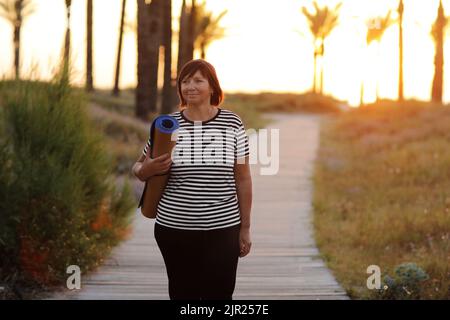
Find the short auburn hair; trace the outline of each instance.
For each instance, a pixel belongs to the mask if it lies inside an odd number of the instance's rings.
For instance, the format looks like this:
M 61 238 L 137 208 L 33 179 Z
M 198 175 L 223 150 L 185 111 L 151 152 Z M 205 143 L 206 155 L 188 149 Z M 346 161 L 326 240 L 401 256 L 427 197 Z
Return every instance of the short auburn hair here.
M 220 105 L 224 98 L 224 95 L 219 83 L 219 81 L 214 67 L 208 62 L 202 59 L 196 59 L 188 62 L 183 66 L 178 77 L 177 82 L 177 91 L 179 96 L 180 102 L 179 108 L 181 109 L 186 107 L 187 103 L 185 99 L 183 98 L 181 90 L 181 83 L 184 78 L 192 76 L 198 71 L 207 79 L 210 86 L 213 92 L 210 99 L 210 104 L 216 106 Z

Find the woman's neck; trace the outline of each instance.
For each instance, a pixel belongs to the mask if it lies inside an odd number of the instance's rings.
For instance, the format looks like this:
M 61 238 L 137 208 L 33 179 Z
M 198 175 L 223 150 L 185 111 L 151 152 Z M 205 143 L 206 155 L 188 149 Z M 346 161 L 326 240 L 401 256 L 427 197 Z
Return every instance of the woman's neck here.
M 184 110 L 184 114 L 189 120 L 194 121 L 206 121 L 210 119 L 215 115 L 217 111 L 217 107 L 207 104 L 203 105 L 188 105 L 186 109 Z

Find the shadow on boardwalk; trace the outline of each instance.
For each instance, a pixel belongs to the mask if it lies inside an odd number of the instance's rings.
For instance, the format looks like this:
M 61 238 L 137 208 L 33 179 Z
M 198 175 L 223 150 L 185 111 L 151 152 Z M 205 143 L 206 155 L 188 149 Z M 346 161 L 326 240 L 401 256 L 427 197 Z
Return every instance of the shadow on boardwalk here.
M 336 281 L 321 259 L 314 242 L 312 230 L 312 183 L 311 178 L 316 151 L 318 146 L 320 117 L 312 115 L 274 115 L 276 121 L 267 128 L 279 129 L 280 144 L 279 169 L 277 175 L 260 175 L 260 165 L 252 165 L 253 186 L 252 233 L 253 246 L 250 255 L 239 260 L 236 288 L 233 299 L 348 299 L 344 291 Z M 167 278 L 163 261 L 153 236 L 154 221 L 145 218 L 136 210 L 133 237 L 114 250 L 112 255 L 97 272 L 82 278 L 82 290 L 68 291 L 55 295 L 54 299 L 168 299 Z M 252 145 L 257 137 L 253 134 L 250 138 Z

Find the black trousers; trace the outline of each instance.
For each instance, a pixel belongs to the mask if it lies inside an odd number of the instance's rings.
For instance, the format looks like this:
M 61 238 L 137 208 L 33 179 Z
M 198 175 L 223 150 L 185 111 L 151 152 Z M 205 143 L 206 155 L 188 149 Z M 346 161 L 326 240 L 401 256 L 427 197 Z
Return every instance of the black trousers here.
M 165 263 L 169 284 L 169 295 L 171 300 L 232 300 L 236 278 L 236 273 L 239 256 L 239 236 L 240 224 L 235 226 L 211 230 L 185 230 L 168 227 L 155 223 L 154 234 Z

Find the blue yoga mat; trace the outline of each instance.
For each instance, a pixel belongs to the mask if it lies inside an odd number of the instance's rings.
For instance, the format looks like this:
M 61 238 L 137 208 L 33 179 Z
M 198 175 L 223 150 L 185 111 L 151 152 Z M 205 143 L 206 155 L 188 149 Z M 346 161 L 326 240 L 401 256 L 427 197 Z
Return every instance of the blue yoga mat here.
M 155 158 L 165 153 L 170 153 L 175 146 L 177 142 L 172 140 L 172 135 L 179 127 L 179 123 L 174 117 L 167 115 L 161 115 L 154 119 L 150 129 L 151 151 L 149 157 Z M 139 206 L 143 215 L 149 218 L 155 218 L 158 204 L 167 183 L 169 172 L 158 175 L 155 175 L 151 177 L 146 181 L 143 193 L 139 202 Z
M 171 134 L 178 129 L 179 129 L 179 124 L 177 120 L 173 117 L 168 115 L 161 115 L 154 119 L 154 120 L 151 126 L 150 131 L 150 138 L 152 146 L 154 145 L 155 139 L 155 131 L 156 129 L 159 133 L 166 134 Z M 154 150 L 154 148 L 153 147 L 150 155 L 153 159 Z

